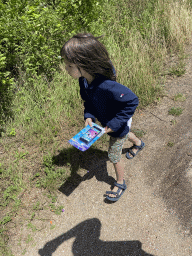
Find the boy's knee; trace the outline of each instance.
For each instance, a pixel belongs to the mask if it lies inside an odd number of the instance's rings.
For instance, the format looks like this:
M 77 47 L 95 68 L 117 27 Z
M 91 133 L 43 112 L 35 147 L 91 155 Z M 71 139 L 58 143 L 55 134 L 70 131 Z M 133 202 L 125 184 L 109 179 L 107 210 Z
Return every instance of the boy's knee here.
M 129 132 L 127 135 L 127 139 L 130 139 L 131 138 L 131 134 L 133 133 Z

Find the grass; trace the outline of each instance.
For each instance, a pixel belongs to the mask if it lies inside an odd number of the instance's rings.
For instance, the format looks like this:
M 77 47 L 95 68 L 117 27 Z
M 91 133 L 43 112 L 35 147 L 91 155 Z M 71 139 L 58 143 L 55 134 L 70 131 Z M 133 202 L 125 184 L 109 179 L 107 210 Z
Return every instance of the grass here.
M 44 190 L 45 206 L 38 199 L 27 211 L 31 212 L 28 226 L 29 232 L 33 230 L 34 234 L 38 229 L 33 222 L 37 217 L 37 212 L 45 209 L 59 215 L 64 206 L 59 205 L 57 197 L 57 190 L 72 175 L 81 171 L 82 163 L 90 160 L 95 155 L 105 155 L 108 148 L 109 137 L 105 135 L 93 145 L 89 151 L 82 154 L 68 144 L 68 140 L 84 127 L 83 112 L 83 103 L 80 96 L 78 82 L 69 77 L 65 71 L 56 73 L 52 82 L 48 83 L 46 79 L 34 80 L 33 90 L 29 89 L 27 79 L 22 71 L 20 79 L 26 82 L 21 86 L 17 83 L 13 105 L 14 118 L 9 120 L 0 130 L 2 148 L 3 156 L 0 161 L 0 180 L 1 184 L 0 197 L 0 208 L 3 212 L 0 222 L 0 255 L 11 255 L 11 249 L 7 247 L 9 223 L 13 221 L 16 212 L 21 217 L 20 210 L 24 208 L 22 196 L 23 191 L 29 191 L 33 188 Z M 124 0 L 118 1 L 112 0 L 105 3 L 103 10 L 103 27 L 98 27 L 96 23 L 97 33 L 107 35 L 100 41 L 105 44 L 117 72 L 117 81 L 128 87 L 140 98 L 140 108 L 149 105 L 162 95 L 163 87 L 159 81 L 159 77 L 163 70 L 166 57 L 174 53 L 179 56 L 179 63 L 169 71 L 171 74 L 179 76 L 185 72 L 184 53 L 184 45 L 189 42 L 192 29 L 192 21 L 189 9 L 184 5 L 180 6 L 174 1 L 159 1 L 159 5 L 155 6 L 157 1 L 130 1 Z M 168 114 L 179 115 L 183 112 L 181 108 L 171 108 Z M 142 130 L 134 130 L 136 136 L 141 137 L 146 133 Z M 178 94 L 174 97 L 175 101 L 184 100 L 184 97 Z M 32 242 L 30 233 L 26 235 L 26 243 Z M 27 252 L 23 250 L 23 255 Z
M 146 131 L 135 129 L 131 129 L 131 133 L 132 132 L 137 136 L 135 137 L 142 138 L 146 133 Z
M 186 70 L 185 67 L 185 63 L 181 62 L 178 62 L 180 63 L 176 65 L 171 68 L 168 74 L 170 75 L 174 75 L 179 77 L 183 75 L 183 73 L 184 75 Z
M 173 147 L 174 145 L 174 143 L 172 142 L 168 142 L 167 145 L 169 147 Z
M 179 93 L 177 94 L 173 97 L 174 102 L 175 101 L 185 101 L 186 99 L 186 97 L 181 93 Z
M 172 125 L 174 125 L 178 122 L 176 120 L 171 120 Z
M 184 109 L 183 109 L 179 107 L 175 108 L 177 107 L 172 107 L 168 112 L 170 115 L 177 116 L 181 115 Z

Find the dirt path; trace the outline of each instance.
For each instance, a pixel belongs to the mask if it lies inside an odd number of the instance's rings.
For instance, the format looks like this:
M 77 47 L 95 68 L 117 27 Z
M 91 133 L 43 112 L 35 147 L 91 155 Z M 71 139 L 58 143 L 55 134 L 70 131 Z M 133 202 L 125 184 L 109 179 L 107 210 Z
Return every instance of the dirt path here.
M 122 156 L 125 166 L 125 178 L 128 188 L 120 200 L 113 204 L 106 203 L 102 195 L 110 188 L 110 181 L 116 176 L 112 165 L 104 155 L 97 159 L 94 157 L 88 165 L 86 177 L 72 193 L 66 193 L 58 192 L 58 202 L 64 206 L 64 212 L 60 215 L 50 214 L 43 209 L 39 214 L 40 220 L 34 220 L 33 225 L 41 227 L 44 219 L 44 228 L 33 236 L 34 246 L 28 245 L 21 239 L 18 245 L 18 238 L 28 232 L 27 226 L 18 231 L 18 236 L 10 238 L 9 244 L 15 256 L 20 256 L 26 248 L 25 256 L 50 255 L 56 256 L 91 255 L 111 256 L 115 255 L 134 256 L 144 255 L 163 256 L 188 256 L 192 254 L 192 137 L 192 45 L 187 50 L 190 54 L 187 64 L 187 73 L 181 77 L 167 80 L 165 87 L 167 94 L 156 106 L 148 108 L 134 116 L 133 123 L 133 128 L 147 132 L 142 138 L 146 145 L 145 149 L 133 160 L 129 160 L 125 157 L 126 149 L 130 146 L 129 141 L 125 143 Z M 176 117 L 167 114 L 170 107 L 181 107 L 185 109 L 181 115 Z M 172 96 L 181 93 L 186 97 L 186 101 L 173 101 Z M 35 190 L 30 193 L 41 198 L 40 190 Z M 50 219 L 55 228 L 50 230 Z M 173 126 L 172 120 L 177 120 Z

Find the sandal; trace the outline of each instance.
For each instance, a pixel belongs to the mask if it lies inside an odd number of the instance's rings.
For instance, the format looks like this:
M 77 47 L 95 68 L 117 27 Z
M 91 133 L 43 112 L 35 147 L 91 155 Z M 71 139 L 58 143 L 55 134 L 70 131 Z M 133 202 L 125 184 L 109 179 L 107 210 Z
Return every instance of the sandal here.
M 125 179 L 123 184 L 120 184 L 116 182 L 114 184 L 117 188 L 118 186 L 118 188 L 117 192 L 110 191 L 106 191 L 106 194 L 113 194 L 117 197 L 110 197 L 109 195 L 105 198 L 111 201 L 118 201 L 119 199 L 123 194 L 127 188 L 126 184 L 125 183 Z M 121 195 L 120 193 L 121 191 Z
M 145 143 L 141 140 L 141 145 L 139 146 L 135 145 L 135 144 L 131 147 L 129 148 L 127 154 L 126 152 L 126 157 L 129 159 L 133 159 L 139 152 L 140 151 L 145 147 Z M 138 149 L 136 153 L 135 153 L 131 150 L 134 148 Z M 133 156 L 134 157 L 130 157 L 129 153 Z

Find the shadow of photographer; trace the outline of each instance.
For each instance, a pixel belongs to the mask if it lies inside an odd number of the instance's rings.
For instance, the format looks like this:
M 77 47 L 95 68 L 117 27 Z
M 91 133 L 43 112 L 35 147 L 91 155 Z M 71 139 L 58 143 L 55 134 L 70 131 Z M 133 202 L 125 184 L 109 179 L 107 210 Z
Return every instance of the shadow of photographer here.
M 126 256 L 154 256 L 149 254 L 142 250 L 142 243 L 139 241 L 111 241 L 107 242 L 99 239 L 100 235 L 101 226 L 101 222 L 97 218 L 93 218 L 84 221 L 65 233 L 50 241 L 45 244 L 43 248 L 38 251 L 39 255 L 44 256 L 51 256 L 57 249 L 60 245 L 71 238 L 76 237 L 72 247 L 72 251 L 74 256 L 79 256 L 77 255 L 86 256 L 91 256 L 89 255 L 96 256 L 96 255 L 107 256 L 119 255 Z
M 53 164 L 59 166 L 65 166 L 70 165 L 70 169 L 71 175 L 59 189 L 59 191 L 68 196 L 78 187 L 80 183 L 84 181 L 92 178 L 95 176 L 98 181 L 106 182 L 108 184 L 112 186 L 116 180 L 114 178 L 108 175 L 107 169 L 108 153 L 105 151 L 100 150 L 93 147 L 88 149 L 87 151 L 82 152 L 77 149 L 73 147 L 72 148 L 64 149 L 60 151 L 58 155 L 52 157 Z M 84 169 L 88 172 L 82 177 L 77 173 L 79 169 Z

